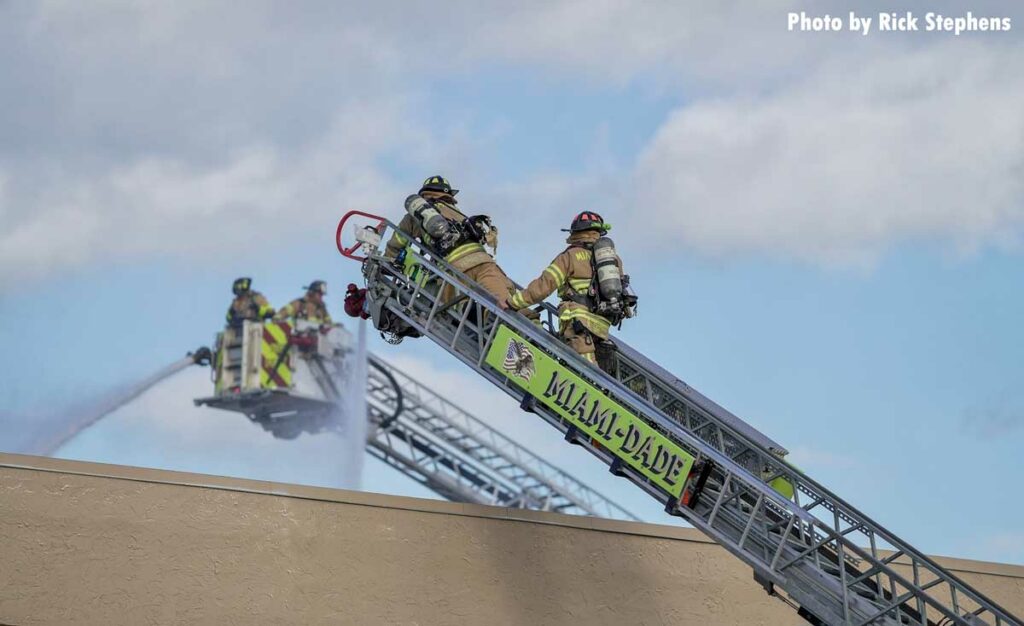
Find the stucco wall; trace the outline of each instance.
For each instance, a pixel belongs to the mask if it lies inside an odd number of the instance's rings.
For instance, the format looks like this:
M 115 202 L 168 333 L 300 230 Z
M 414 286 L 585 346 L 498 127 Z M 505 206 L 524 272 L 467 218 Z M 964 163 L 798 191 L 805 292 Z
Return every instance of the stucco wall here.
M 187 474 L 0 454 L 0 624 L 135 624 L 164 623 L 228 624 L 281 623 L 312 624 L 621 624 L 782 625 L 803 623 L 787 606 L 763 593 L 746 567 L 693 530 L 629 523 Z M 941 561 L 1015 613 L 1024 613 L 1024 568 L 950 559 Z

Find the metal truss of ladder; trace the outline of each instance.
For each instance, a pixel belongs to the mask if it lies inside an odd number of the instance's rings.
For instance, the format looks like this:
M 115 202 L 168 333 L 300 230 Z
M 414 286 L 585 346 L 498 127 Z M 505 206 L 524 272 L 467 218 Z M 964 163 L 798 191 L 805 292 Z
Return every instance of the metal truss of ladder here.
M 369 355 L 367 402 L 373 428 L 366 449 L 373 456 L 446 498 L 455 501 L 630 520 L 638 518 L 566 472 L 549 463 L 431 390 L 407 374 L 373 355 Z M 395 385 L 401 390 L 401 412 L 391 420 L 399 403 Z
M 753 568 L 755 578 L 771 593 L 792 604 L 812 623 L 861 625 L 873 624 L 937 626 L 1022 625 L 1019 619 L 780 458 L 784 450 L 625 345 L 621 347 L 615 377 L 589 365 L 550 334 L 517 314 L 502 311 L 488 293 L 414 241 L 407 251 L 422 268 L 419 280 L 412 282 L 371 247 L 363 269 L 375 322 L 386 309 L 518 400 L 524 392 L 484 362 L 500 326 L 506 326 L 589 384 L 605 391 L 607 397 L 624 406 L 695 457 L 701 497 L 684 504 L 589 438 L 576 436 L 573 425 L 551 409 L 538 404 L 533 411 L 562 432 L 665 505 L 667 513 L 684 518 Z M 791 500 L 772 487 L 782 481 L 795 491 Z M 556 323 L 548 307 L 548 327 Z
M 367 453 L 443 497 L 453 501 L 636 521 L 635 516 L 564 471 L 544 460 L 439 395 L 407 374 L 369 353 L 366 389 L 367 412 L 371 429 L 367 439 Z M 335 382 L 345 379 L 346 360 L 312 355 L 305 359 L 309 372 L 327 401 L 313 400 L 295 411 L 296 396 L 290 397 L 289 417 L 276 418 L 284 422 L 299 420 L 306 432 L 335 431 L 344 429 L 335 418 L 331 406 L 341 401 L 342 393 Z M 189 357 L 182 367 L 193 362 Z M 258 402 L 267 402 L 261 395 Z

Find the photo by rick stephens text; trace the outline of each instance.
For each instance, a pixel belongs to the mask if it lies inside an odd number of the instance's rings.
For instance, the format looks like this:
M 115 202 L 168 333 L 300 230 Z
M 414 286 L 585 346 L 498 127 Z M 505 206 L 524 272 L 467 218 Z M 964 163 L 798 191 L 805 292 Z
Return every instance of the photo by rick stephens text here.
M 803 11 L 787 13 L 787 30 L 798 32 L 829 32 L 852 31 L 866 36 L 874 32 L 928 32 L 949 33 L 957 37 L 964 33 L 981 32 L 1008 31 L 1012 30 L 1012 19 L 1007 16 L 978 16 L 969 11 L 961 15 L 946 15 L 934 12 L 918 15 L 911 11 L 893 12 L 882 12 L 870 15 L 860 15 L 852 11 L 845 15 L 815 15 Z

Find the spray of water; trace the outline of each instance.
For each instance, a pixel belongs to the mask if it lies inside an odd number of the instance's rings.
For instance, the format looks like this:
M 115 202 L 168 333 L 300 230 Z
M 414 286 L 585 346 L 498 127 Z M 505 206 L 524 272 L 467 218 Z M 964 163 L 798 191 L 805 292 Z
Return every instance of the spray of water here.
M 170 364 L 146 378 L 118 388 L 87 404 L 68 408 L 49 420 L 54 425 L 25 446 L 23 452 L 36 455 L 51 456 L 57 452 L 60 447 L 107 415 L 135 399 L 147 390 L 176 373 L 192 365 L 195 361 L 189 356 Z
M 341 434 L 341 487 L 351 489 L 361 489 L 362 474 L 368 430 L 366 395 L 367 381 L 367 336 L 366 321 L 359 320 L 352 352 L 348 356 L 344 373 L 344 380 L 340 382 L 339 387 L 342 391 L 342 397 L 339 409 L 341 414 L 340 422 L 343 426 Z
M 365 321 L 360 320 L 351 351 L 336 383 L 341 397 L 335 418 L 341 433 L 340 468 L 339 487 L 351 489 L 361 489 L 363 467 L 368 430 L 366 395 L 367 381 L 367 330 Z M 93 401 L 74 405 L 42 421 L 46 424 L 45 432 L 32 436 L 17 451 L 28 454 L 52 456 L 65 444 L 101 419 L 137 398 L 151 388 L 194 363 L 193 357 L 189 356 L 174 362 L 147 377 L 136 382 L 121 386 Z

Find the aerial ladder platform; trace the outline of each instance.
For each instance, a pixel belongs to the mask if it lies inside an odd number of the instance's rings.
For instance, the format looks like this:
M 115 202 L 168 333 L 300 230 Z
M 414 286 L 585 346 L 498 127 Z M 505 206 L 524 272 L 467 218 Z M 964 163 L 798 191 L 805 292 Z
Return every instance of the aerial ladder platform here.
M 583 447 L 621 476 L 660 502 L 667 514 L 684 519 L 752 568 L 754 579 L 811 623 L 837 625 L 1022 626 L 1022 621 L 788 462 L 785 449 L 616 338 L 616 357 L 607 372 L 589 363 L 556 338 L 557 310 L 548 304 L 539 306 L 540 324 L 498 306 L 493 297 L 423 244 L 383 217 L 352 210 L 340 220 L 335 240 L 342 255 L 360 262 L 366 288 L 364 310 L 385 337 L 425 336 L 562 433 L 566 441 Z M 383 255 L 381 244 L 385 235 L 398 231 L 409 243 L 401 267 Z M 346 224 L 351 224 L 355 242 L 343 242 Z
M 414 378 L 371 353 L 367 354 L 366 406 L 369 428 L 366 450 L 372 456 L 443 497 L 452 501 L 631 520 L 637 517 L 565 471 L 544 460 Z M 218 333 L 214 351 L 200 351 L 203 357 L 195 362 L 211 362 L 215 395 L 196 399 L 195 404 L 242 413 L 276 437 L 290 440 L 303 433 L 344 432 L 349 425 L 338 414 L 345 392 L 346 369 L 352 365 L 352 336 L 340 325 L 324 327 L 303 322 L 247 321 Z

